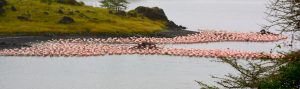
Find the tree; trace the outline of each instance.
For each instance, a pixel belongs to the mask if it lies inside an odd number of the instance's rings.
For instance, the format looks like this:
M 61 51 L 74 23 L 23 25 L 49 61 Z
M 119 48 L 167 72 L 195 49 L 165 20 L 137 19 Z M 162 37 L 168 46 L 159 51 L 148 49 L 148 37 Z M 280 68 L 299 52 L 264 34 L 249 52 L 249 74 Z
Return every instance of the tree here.
M 292 33 L 291 45 L 292 46 L 294 39 L 294 37 L 295 33 L 300 31 L 300 0 L 270 0 L 268 6 L 267 4 L 268 11 L 266 12 L 268 16 L 267 19 L 270 23 L 272 25 L 269 25 L 263 26 L 263 30 L 266 30 L 275 29 L 282 32 L 290 32 Z
M 104 1 L 99 1 L 103 4 L 101 6 L 106 8 L 110 10 L 111 11 L 117 11 L 115 12 L 123 11 L 127 9 L 127 4 L 128 4 L 127 0 L 102 0 Z
M 265 81 L 264 80 L 261 84 L 261 87 L 267 89 L 300 89 L 300 56 L 300 51 L 295 51 L 297 52 L 292 52 L 285 57 L 284 60 L 289 60 L 286 66 L 281 67 L 278 74 L 270 77 L 270 78 Z
M 238 89 L 243 88 L 260 89 L 261 87 L 261 83 L 266 80 L 271 76 L 276 75 L 276 74 L 280 67 L 286 64 L 287 63 L 279 60 L 275 61 L 269 60 L 271 61 L 265 61 L 263 60 L 254 62 L 248 60 L 247 64 L 245 65 L 242 63 L 240 63 L 236 60 L 238 59 L 227 59 L 223 58 L 221 62 L 227 63 L 239 72 L 239 76 L 238 74 L 237 76 L 229 73 L 230 74 L 225 75 L 225 78 L 215 77 L 217 76 L 213 76 L 211 77 L 217 79 L 221 80 L 216 82 L 217 84 L 223 86 L 221 87 L 232 89 L 230 88 Z M 202 88 L 200 89 L 223 89 L 218 87 L 208 85 L 200 81 L 196 81 Z
M 267 20 L 272 24 L 268 26 L 265 26 L 266 29 L 269 29 L 273 27 L 278 30 L 284 32 L 291 32 L 300 31 L 300 0 L 272 0 L 268 1 L 270 2 L 267 7 L 268 9 L 268 11 L 266 12 L 268 16 Z

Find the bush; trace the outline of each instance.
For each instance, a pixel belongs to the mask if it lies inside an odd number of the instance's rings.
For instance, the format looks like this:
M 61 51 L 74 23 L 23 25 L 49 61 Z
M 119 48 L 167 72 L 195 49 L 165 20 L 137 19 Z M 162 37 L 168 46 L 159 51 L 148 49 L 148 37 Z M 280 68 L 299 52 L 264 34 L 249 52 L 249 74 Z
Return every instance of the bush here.
M 131 10 L 127 12 L 127 15 L 131 17 L 138 17 L 138 15 L 136 11 L 135 10 Z
M 274 76 L 272 76 L 261 84 L 262 89 L 263 88 L 270 89 L 300 89 L 300 51 L 296 52 L 294 52 L 288 55 L 283 59 L 286 60 L 290 60 L 287 64 L 286 66 L 281 67 L 278 74 Z

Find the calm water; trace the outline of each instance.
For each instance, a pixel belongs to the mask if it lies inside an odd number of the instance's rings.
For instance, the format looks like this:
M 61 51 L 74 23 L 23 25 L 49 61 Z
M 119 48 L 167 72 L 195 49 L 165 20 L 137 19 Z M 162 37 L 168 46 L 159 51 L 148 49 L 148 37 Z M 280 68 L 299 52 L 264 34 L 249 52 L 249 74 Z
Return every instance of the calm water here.
M 0 57 L 0 89 L 199 89 L 198 85 L 193 80 L 201 80 L 211 84 L 215 81 L 209 75 L 222 76 L 228 73 L 236 73 L 236 71 L 226 64 L 211 61 L 217 59 L 205 58 L 173 57 L 169 56 L 151 56 L 129 55 L 125 55 L 121 56 L 84 57 L 72 57 L 68 58 L 60 57 L 53 58 L 45 57 Z M 260 26 L 258 25 L 266 23 L 264 19 L 265 4 L 267 0 L 141 0 L 143 1 L 133 0 L 129 6 L 130 10 L 140 5 L 149 6 L 158 6 L 164 9 L 169 18 L 179 24 L 186 26 L 191 30 L 197 31 L 199 29 L 221 29 L 230 31 L 253 32 L 259 31 Z M 185 45 L 165 45 L 168 47 L 191 48 L 222 49 L 227 49 L 227 48 L 247 51 L 268 52 L 278 44 L 282 42 L 268 43 L 229 42 L 219 42 L 217 43 L 191 44 Z M 99 6 L 98 0 L 84 0 L 88 5 Z M 287 49 L 281 49 L 286 51 Z
M 107 56 L 99 57 L 65 58 L 61 57 L 57 58 L 29 57 L 0 57 L 0 89 L 199 89 L 199 86 L 193 80 L 201 80 L 211 84 L 213 81 L 210 77 L 210 75 L 222 76 L 227 73 L 232 73 L 237 72 L 229 66 L 229 65 L 217 62 L 211 62 L 216 59 L 206 58 L 194 58 L 182 57 L 160 56 L 152 56 L 129 55 L 125 56 Z

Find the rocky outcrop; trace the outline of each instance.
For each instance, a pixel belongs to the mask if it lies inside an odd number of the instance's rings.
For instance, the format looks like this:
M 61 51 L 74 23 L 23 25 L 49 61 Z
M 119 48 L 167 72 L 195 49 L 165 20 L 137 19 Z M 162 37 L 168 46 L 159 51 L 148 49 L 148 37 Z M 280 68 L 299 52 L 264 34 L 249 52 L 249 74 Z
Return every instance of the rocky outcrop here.
M 11 6 L 11 10 L 13 11 L 17 11 L 17 8 L 15 6 Z
M 168 19 L 164 11 L 163 10 L 163 9 L 156 7 L 151 8 L 147 7 L 140 6 L 136 8 L 135 11 L 139 14 L 141 14 L 146 17 L 153 20 L 163 20 L 167 21 Z
M 70 17 L 64 16 L 59 22 L 59 23 L 64 24 L 70 24 L 75 22 L 74 19 Z
M 28 17 L 24 16 L 17 16 L 17 19 L 21 21 L 28 21 L 30 19 Z
M 163 9 L 156 7 L 152 7 L 152 8 L 140 6 L 138 7 L 133 11 L 129 11 L 128 14 L 130 16 L 137 16 L 137 14 L 139 14 L 153 20 L 160 20 L 168 22 L 166 23 L 167 29 L 172 30 L 181 30 L 186 29 L 186 27 L 179 25 L 175 24 L 173 21 L 169 20 L 165 13 Z
M 155 43 L 147 42 L 141 42 L 143 43 L 138 43 L 137 46 L 132 47 L 132 48 L 137 49 L 154 49 L 158 48 Z

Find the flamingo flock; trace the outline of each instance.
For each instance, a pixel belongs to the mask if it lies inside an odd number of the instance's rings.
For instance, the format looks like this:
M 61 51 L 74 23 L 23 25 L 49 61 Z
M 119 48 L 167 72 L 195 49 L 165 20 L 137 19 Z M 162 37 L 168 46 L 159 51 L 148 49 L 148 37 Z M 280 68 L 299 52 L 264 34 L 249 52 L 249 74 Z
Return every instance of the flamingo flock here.
M 169 48 L 159 47 L 155 49 L 147 49 L 149 48 L 141 49 L 136 49 L 132 48 L 134 43 L 147 42 L 151 42 L 159 44 L 169 44 L 200 43 L 207 42 L 230 41 L 241 41 L 262 42 L 266 42 L 282 40 L 288 38 L 282 35 L 263 35 L 256 33 L 240 33 L 213 31 L 207 31 L 203 32 L 186 36 L 180 36 L 172 38 L 148 38 L 144 37 L 140 38 L 135 37 L 123 38 L 114 38 L 100 39 L 96 38 L 84 39 L 71 39 L 49 40 L 49 41 L 32 44 L 32 47 L 25 47 L 12 49 L 8 49 L 0 50 L 0 55 L 3 56 L 63 56 L 67 57 L 74 56 L 92 56 L 115 55 L 139 54 L 144 55 L 163 55 L 178 56 L 201 57 L 222 57 L 231 58 L 256 59 L 268 57 L 269 58 L 279 58 L 284 56 L 280 54 L 276 54 L 253 52 L 233 50 L 203 49 L 191 49 Z
M 287 39 L 287 36 L 281 35 L 268 34 L 252 33 L 233 32 L 217 31 L 204 31 L 195 34 L 191 34 L 186 36 L 179 36 L 172 38 L 164 38 L 144 37 L 135 37 L 121 38 L 117 38 L 97 39 L 85 39 L 81 40 L 79 39 L 75 40 L 71 40 L 74 42 L 77 41 L 96 42 L 106 43 L 115 44 L 117 43 L 122 44 L 135 44 L 144 42 L 148 42 L 160 44 L 182 44 L 201 43 L 215 42 L 228 41 L 235 41 L 254 42 L 269 42 L 278 41 L 283 39 Z

